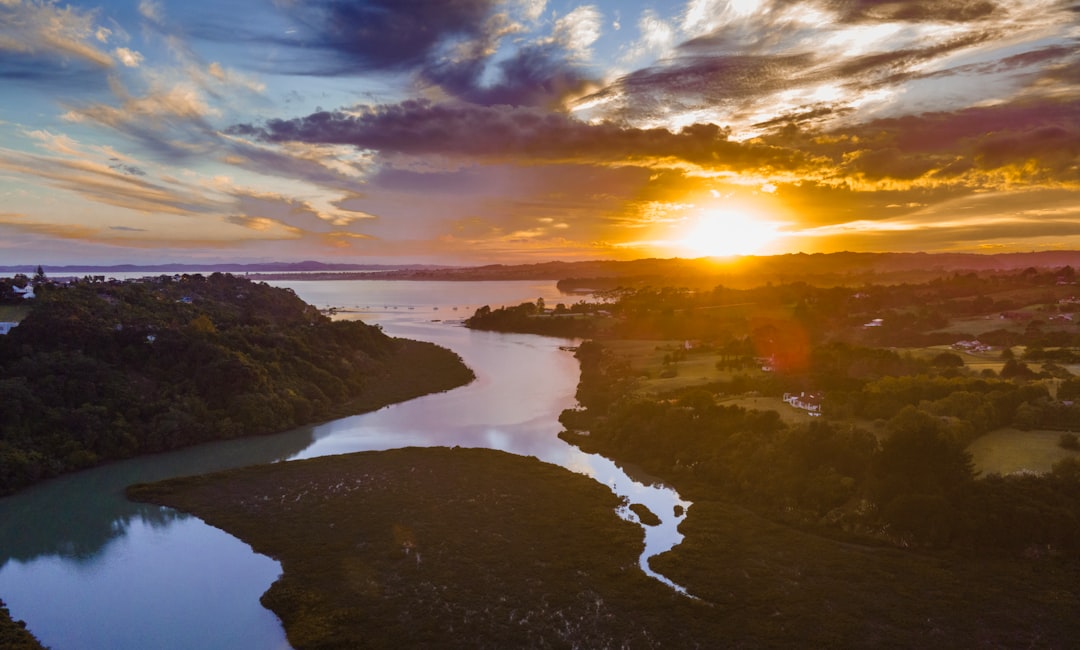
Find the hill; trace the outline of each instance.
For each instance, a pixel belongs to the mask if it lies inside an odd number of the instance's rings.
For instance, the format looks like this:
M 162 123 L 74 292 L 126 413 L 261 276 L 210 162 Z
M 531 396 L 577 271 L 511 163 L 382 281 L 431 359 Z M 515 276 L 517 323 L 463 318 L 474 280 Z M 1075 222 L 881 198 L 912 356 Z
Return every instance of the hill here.
M 172 449 L 205 441 L 286 430 L 299 425 L 375 409 L 384 405 L 468 383 L 474 376 L 454 353 L 430 344 L 393 338 L 362 322 L 331 321 L 290 291 L 216 272 L 210 276 L 192 275 L 175 282 L 168 278 L 125 283 L 80 283 L 39 286 L 31 312 L 7 336 L 0 336 L 0 495 L 42 479 L 109 460 Z
M 801 281 L 818 286 L 857 286 L 865 283 L 894 284 L 906 282 L 922 282 L 956 273 L 975 272 L 1007 272 L 1029 268 L 1043 269 L 1080 266 L 1080 251 L 1046 251 L 1041 252 L 998 254 L 863 253 L 795 254 L 728 258 L 666 259 L 643 259 L 628 261 L 598 260 L 569 262 L 559 261 L 514 265 L 499 264 L 465 267 L 416 267 L 370 270 L 325 269 L 321 272 L 294 273 L 289 270 L 273 271 L 263 278 L 287 279 L 354 280 L 362 279 L 432 281 L 555 280 L 567 291 L 612 289 L 618 287 L 683 287 L 701 289 L 721 285 L 731 288 L 749 288 L 771 282 L 777 283 Z

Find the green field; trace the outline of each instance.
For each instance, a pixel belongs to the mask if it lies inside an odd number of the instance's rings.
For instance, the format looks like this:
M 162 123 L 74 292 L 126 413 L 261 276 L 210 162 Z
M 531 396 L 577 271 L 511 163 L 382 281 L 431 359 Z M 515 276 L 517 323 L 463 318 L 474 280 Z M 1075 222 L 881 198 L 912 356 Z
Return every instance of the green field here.
M 977 374 L 986 369 L 999 373 L 1005 362 L 1001 357 L 1002 352 L 1000 348 L 995 348 L 991 351 L 979 353 L 955 349 L 950 345 L 941 345 L 928 347 L 898 349 L 898 352 L 906 352 L 918 358 L 930 360 L 940 354 L 948 352 L 959 356 L 963 361 L 967 369 Z M 1013 351 L 1018 357 L 1022 355 L 1023 346 L 1014 346 Z
M 30 307 L 22 305 L 0 305 L 0 322 L 21 322 L 30 311 Z
M 684 341 L 642 340 L 612 340 L 604 342 L 605 347 L 628 359 L 634 371 L 638 373 L 639 379 L 638 390 L 643 393 L 657 395 L 688 387 L 697 386 L 720 381 L 729 380 L 738 373 L 756 372 L 754 368 L 735 372 L 727 370 L 718 370 L 715 365 L 721 358 L 720 354 L 709 351 L 695 350 L 684 350 Z M 671 355 L 680 350 L 685 352 L 685 357 L 666 366 L 663 362 L 666 355 Z M 674 370 L 675 377 L 660 377 L 661 373 L 668 369 Z
M 1062 432 L 1041 430 L 1023 431 L 1011 428 L 1006 428 L 991 432 L 978 438 L 968 446 L 968 450 L 972 455 L 976 471 L 984 475 L 996 473 L 1003 475 L 1026 470 L 1041 473 L 1049 472 L 1053 464 L 1065 458 L 1077 456 L 1076 452 L 1063 449 L 1057 445 Z
M 807 411 L 791 406 L 778 397 L 754 396 L 740 396 L 732 398 L 721 400 L 721 404 L 739 406 L 748 410 L 776 411 L 782 420 L 788 424 L 796 424 L 808 422 L 814 419 Z

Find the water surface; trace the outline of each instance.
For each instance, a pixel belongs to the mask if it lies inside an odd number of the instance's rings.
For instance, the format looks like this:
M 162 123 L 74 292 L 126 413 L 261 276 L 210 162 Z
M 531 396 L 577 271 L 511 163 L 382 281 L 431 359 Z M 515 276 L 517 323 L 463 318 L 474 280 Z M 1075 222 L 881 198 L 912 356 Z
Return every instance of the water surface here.
M 279 563 L 253 552 L 246 544 L 181 512 L 126 501 L 122 491 L 129 484 L 253 464 L 326 455 L 409 446 L 485 447 L 538 458 L 593 477 L 630 501 L 643 503 L 665 521 L 660 527 L 646 527 L 646 548 L 641 567 L 652 575 L 645 558 L 679 542 L 674 506 L 686 504 L 671 490 L 634 481 L 610 460 L 585 453 L 557 438 L 559 412 L 573 405 L 579 371 L 565 340 L 529 335 L 510 335 L 467 330 L 458 322 L 478 306 L 512 304 L 541 297 L 550 305 L 577 300 L 560 295 L 552 283 L 504 282 L 289 281 L 273 283 L 291 288 L 303 299 L 318 306 L 346 308 L 337 316 L 378 323 L 391 335 L 436 342 L 457 352 L 478 375 L 473 384 L 445 393 L 431 395 L 369 413 L 273 435 L 221 442 L 116 463 L 52 480 L 0 501 L 0 593 L 15 618 L 27 620 L 30 629 L 52 650 L 91 649 L 289 648 L 279 621 L 257 599 L 281 573 Z

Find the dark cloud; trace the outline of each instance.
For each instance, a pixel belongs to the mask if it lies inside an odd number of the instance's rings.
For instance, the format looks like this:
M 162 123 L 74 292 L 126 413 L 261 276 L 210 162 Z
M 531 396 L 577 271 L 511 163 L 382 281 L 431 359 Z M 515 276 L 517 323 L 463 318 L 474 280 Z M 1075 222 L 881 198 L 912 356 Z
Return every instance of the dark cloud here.
M 109 168 L 128 175 L 137 176 L 145 176 L 146 172 L 139 167 L 125 163 L 116 158 L 111 158 L 109 161 Z
M 323 144 L 345 144 L 386 153 L 439 154 L 523 162 L 542 161 L 574 161 L 608 163 L 674 158 L 721 168 L 748 168 L 760 166 L 789 169 L 798 166 L 799 153 L 759 143 L 741 143 L 728 140 L 728 131 L 712 124 L 695 124 L 676 133 L 663 129 L 638 129 L 610 123 L 588 124 L 566 115 L 533 108 L 442 103 L 409 100 L 400 104 L 369 107 L 358 113 L 322 112 L 291 120 L 270 120 L 264 125 L 238 125 L 230 128 L 230 133 L 275 142 L 294 141 Z
M 830 161 L 835 170 L 832 181 L 838 183 L 850 178 L 874 183 L 887 180 L 931 184 L 954 183 L 969 190 L 992 188 L 1003 183 L 1080 185 L 1080 100 L 1064 101 L 1044 100 L 884 119 L 826 133 L 804 132 L 794 126 L 764 139 L 772 144 L 803 151 L 807 160 Z
M 563 114 L 533 109 L 408 101 L 400 104 L 370 107 L 358 113 L 324 112 L 290 120 L 272 120 L 263 125 L 236 125 L 232 133 L 266 141 L 348 145 L 385 154 L 440 155 L 523 164 L 569 162 L 588 164 L 635 164 L 662 167 L 681 160 L 710 169 L 760 173 L 792 172 L 833 183 L 845 183 L 850 179 L 877 184 L 886 181 L 933 184 L 958 183 L 970 189 L 1011 181 L 1080 184 L 1080 100 L 1030 102 L 890 118 L 833 131 L 801 130 L 792 122 L 769 137 L 741 142 L 730 140 L 728 131 L 712 124 L 697 124 L 678 131 L 633 128 L 610 123 L 588 124 Z M 976 176 L 992 172 L 994 178 Z M 804 116 L 809 122 L 817 113 Z
M 662 66 L 636 71 L 622 78 L 610 89 L 596 96 L 602 97 L 613 92 L 625 92 L 634 97 L 644 96 L 687 98 L 705 102 L 757 96 L 772 90 L 789 87 L 793 78 L 808 81 L 804 75 L 816 62 L 812 54 L 801 54 L 770 56 L 764 55 L 731 55 L 718 53 L 712 56 L 698 56 L 682 57 Z
M 282 9 L 295 26 L 295 33 L 285 36 L 265 34 L 257 28 L 201 21 L 192 30 L 201 38 L 229 43 L 258 43 L 290 48 L 294 54 L 285 61 L 276 60 L 264 72 L 320 76 L 357 76 L 369 73 L 406 73 L 414 75 L 419 84 L 436 86 L 452 97 L 483 105 L 502 104 L 559 108 L 566 97 L 579 95 L 594 82 L 593 76 L 573 60 L 563 45 L 553 40 L 521 44 L 508 56 L 504 52 L 496 63 L 492 58 L 503 36 L 516 30 L 502 12 L 505 3 L 493 0 L 317 0 L 313 2 L 282 3 Z
M 496 80 L 490 84 L 483 80 L 487 67 L 486 54 L 462 61 L 452 62 L 433 62 L 422 68 L 421 77 L 439 86 L 455 97 L 473 103 L 490 106 L 494 105 L 533 106 L 555 109 L 562 107 L 565 99 L 582 95 L 595 81 L 583 68 L 571 62 L 564 51 L 553 43 L 526 46 L 521 48 L 509 58 L 497 64 Z
M 147 232 L 146 229 L 124 226 L 110 226 L 109 229 L 114 231 L 137 232 Z
M 303 27 L 304 33 L 299 36 L 303 46 L 328 49 L 353 67 L 355 71 L 400 71 L 418 67 L 433 59 L 442 48 L 459 40 L 480 38 L 485 35 L 484 27 L 497 2 L 493 0 L 318 0 L 313 2 L 290 3 L 285 6 L 289 16 Z
M 997 3 L 987 0 L 827 0 L 823 3 L 845 22 L 871 22 L 894 21 L 921 22 L 968 22 L 990 18 L 1001 10 Z
M 932 44 L 922 48 L 911 48 L 871 54 L 841 60 L 834 65 L 828 67 L 824 74 L 831 78 L 859 80 L 862 85 L 875 85 L 883 81 L 898 83 L 916 76 L 905 72 L 920 64 L 932 61 L 990 40 L 994 36 L 990 31 L 968 34 L 942 42 Z
M 847 57 L 829 56 L 811 52 L 745 54 L 726 51 L 719 38 L 699 38 L 680 47 L 678 56 L 652 67 L 635 71 L 582 101 L 614 99 L 622 106 L 614 112 L 625 119 L 633 120 L 663 115 L 671 111 L 723 108 L 733 123 L 761 110 L 757 102 L 771 94 L 802 87 L 809 88 L 825 83 L 839 83 L 853 94 L 895 86 L 926 75 L 918 71 L 922 65 L 987 41 L 993 36 L 989 30 L 919 47 Z M 794 114 L 805 114 L 803 118 L 819 118 L 829 113 L 845 113 L 844 105 L 852 96 L 837 98 L 834 104 L 805 106 Z
M 1037 148 L 1040 155 L 1048 156 L 1055 151 L 1067 157 L 1077 155 L 1076 147 L 1080 137 L 1080 100 L 1066 101 L 1041 101 L 972 108 L 949 112 L 938 112 L 874 121 L 851 130 L 847 133 L 869 143 L 889 141 L 904 155 L 935 154 L 958 155 L 967 154 L 984 156 L 987 166 L 995 167 L 1025 159 Z

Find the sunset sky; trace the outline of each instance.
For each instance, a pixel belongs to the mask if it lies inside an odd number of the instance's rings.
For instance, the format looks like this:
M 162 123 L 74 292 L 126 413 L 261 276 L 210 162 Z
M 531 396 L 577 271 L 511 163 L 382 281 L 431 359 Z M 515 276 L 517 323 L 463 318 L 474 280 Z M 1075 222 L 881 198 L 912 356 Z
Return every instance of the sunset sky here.
M 730 0 L 565 2 L 561 0 L 109 0 L 76 3 L 0 0 L 0 264 L 305 261 L 467 264 L 828 251 L 1022 251 L 1080 247 L 1080 4 L 1075 0 Z

